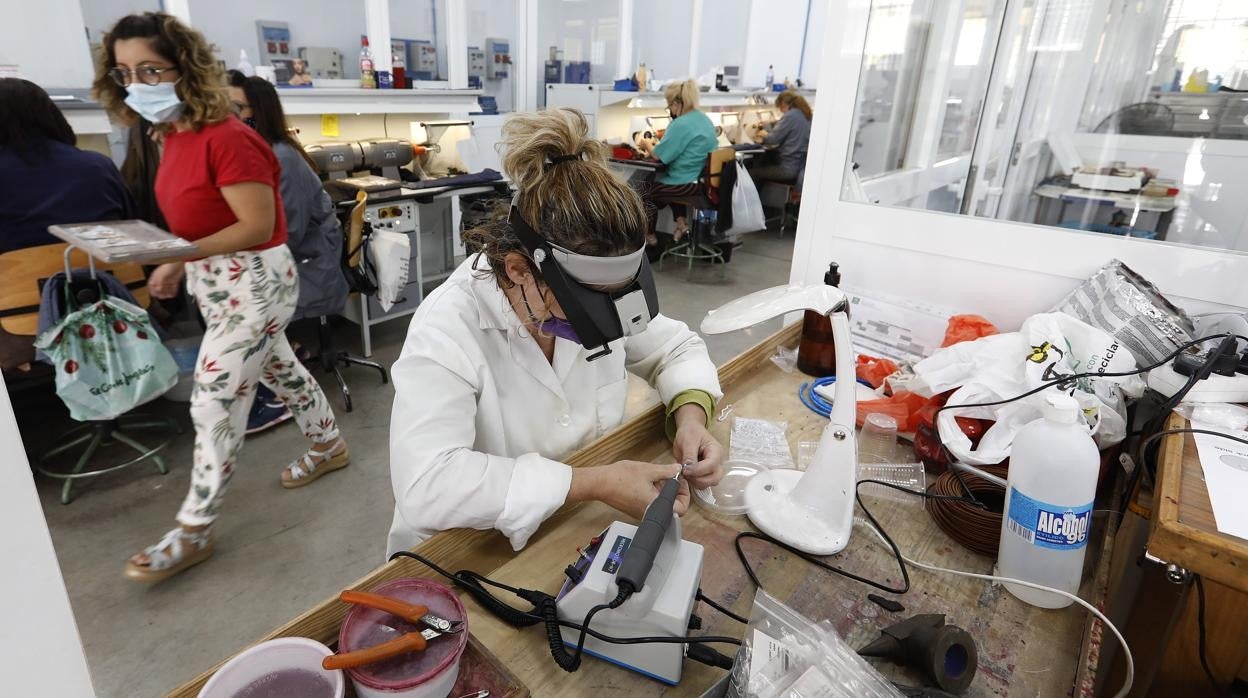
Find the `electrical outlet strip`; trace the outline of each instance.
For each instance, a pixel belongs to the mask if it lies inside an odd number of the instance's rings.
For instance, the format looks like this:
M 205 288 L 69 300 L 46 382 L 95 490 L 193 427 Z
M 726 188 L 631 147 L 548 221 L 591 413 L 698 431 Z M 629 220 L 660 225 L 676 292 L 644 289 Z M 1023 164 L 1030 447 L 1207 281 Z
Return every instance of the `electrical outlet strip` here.
M 1213 374 L 1208 378 L 1198 382 L 1183 398 L 1183 402 L 1218 403 L 1248 403 L 1248 375 L 1238 374 L 1232 377 Z M 1186 384 L 1188 377 L 1177 373 L 1169 363 L 1149 372 L 1147 380 L 1148 387 L 1167 397 L 1174 395 Z

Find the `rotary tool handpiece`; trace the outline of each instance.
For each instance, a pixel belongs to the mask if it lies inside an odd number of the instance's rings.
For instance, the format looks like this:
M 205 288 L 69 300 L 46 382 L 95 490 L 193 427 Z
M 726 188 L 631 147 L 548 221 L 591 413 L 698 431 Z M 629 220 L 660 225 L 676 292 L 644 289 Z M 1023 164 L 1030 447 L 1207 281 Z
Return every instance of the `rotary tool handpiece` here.
M 678 477 L 665 480 L 659 495 L 648 507 L 616 575 L 617 584 L 623 589 L 626 584 L 631 586 L 633 591 L 640 591 L 650 571 L 659 548 L 672 521 L 674 504 L 680 489 L 680 483 Z

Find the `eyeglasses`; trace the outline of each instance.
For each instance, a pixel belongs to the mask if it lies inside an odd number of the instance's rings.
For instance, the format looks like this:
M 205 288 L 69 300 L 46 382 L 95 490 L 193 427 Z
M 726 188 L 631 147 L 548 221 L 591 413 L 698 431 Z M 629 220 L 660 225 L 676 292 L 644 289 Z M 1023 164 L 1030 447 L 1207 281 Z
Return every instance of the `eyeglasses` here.
M 108 71 L 108 75 L 117 84 L 122 87 L 128 87 L 132 82 L 132 77 L 137 77 L 139 82 L 151 86 L 159 84 L 162 80 L 162 75 L 169 71 L 176 71 L 177 67 L 157 67 L 149 65 L 141 65 L 132 71 L 121 67 L 115 67 Z

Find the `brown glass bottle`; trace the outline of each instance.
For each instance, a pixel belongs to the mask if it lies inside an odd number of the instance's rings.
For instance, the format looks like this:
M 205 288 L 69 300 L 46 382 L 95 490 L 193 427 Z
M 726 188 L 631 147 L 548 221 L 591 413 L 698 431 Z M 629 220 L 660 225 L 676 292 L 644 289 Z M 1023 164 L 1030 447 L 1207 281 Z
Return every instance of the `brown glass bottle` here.
M 831 321 L 829 317 L 816 311 L 806 310 L 804 315 L 802 332 L 798 351 L 797 366 L 799 370 L 811 376 L 820 377 L 834 375 L 836 353 Z M 837 263 L 833 262 L 824 277 L 825 284 L 839 287 L 840 275 Z

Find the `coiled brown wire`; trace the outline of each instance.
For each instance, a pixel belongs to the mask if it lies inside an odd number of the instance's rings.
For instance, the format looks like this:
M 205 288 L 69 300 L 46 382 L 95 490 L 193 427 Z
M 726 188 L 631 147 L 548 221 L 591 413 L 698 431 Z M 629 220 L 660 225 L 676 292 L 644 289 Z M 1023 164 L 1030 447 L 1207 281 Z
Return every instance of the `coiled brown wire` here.
M 981 501 L 988 506 L 988 510 L 981 509 L 970 503 L 953 500 L 926 499 L 925 508 L 939 528 L 956 541 L 971 551 L 995 558 L 998 552 L 1004 497 L 1004 491 L 1001 487 L 975 475 L 961 473 L 962 480 L 967 485 L 965 490 L 951 469 L 938 476 L 928 489 L 928 493 L 965 497 L 967 488 Z M 979 466 L 985 472 L 1005 479 L 1008 471 L 1008 465 Z

